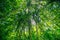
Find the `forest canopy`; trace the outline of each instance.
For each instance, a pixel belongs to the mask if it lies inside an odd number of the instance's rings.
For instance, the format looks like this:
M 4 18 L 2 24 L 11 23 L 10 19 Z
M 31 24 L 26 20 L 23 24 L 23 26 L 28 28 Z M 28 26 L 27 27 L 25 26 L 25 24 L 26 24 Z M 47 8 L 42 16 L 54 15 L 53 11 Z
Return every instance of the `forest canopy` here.
M 60 40 L 60 0 L 0 0 L 0 40 Z

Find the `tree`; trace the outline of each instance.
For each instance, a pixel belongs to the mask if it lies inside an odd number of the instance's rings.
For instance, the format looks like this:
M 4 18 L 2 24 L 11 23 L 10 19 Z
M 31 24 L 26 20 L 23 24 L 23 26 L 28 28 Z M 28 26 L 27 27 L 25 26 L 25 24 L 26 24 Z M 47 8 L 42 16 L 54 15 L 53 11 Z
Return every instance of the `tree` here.
M 60 17 L 59 14 L 60 16 L 60 2 L 59 4 L 60 1 L 58 0 L 48 0 L 50 1 L 46 0 L 8 0 L 10 1 L 6 0 L 1 0 L 0 3 L 0 40 L 60 40 L 60 26 L 59 28 L 60 24 L 60 19 L 59 21 Z

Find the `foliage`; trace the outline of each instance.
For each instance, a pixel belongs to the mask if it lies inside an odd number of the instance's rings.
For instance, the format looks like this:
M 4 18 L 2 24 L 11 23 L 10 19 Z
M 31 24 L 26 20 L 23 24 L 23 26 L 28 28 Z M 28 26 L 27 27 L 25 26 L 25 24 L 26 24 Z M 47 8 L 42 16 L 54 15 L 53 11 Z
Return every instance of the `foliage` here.
M 49 0 L 40 0 L 42 1 L 38 0 L 27 0 L 29 1 L 25 0 L 0 0 L 0 40 L 60 40 L 60 3 L 58 2 L 59 0 L 58 1 L 56 0 L 52 2 L 52 0 L 47 1 Z

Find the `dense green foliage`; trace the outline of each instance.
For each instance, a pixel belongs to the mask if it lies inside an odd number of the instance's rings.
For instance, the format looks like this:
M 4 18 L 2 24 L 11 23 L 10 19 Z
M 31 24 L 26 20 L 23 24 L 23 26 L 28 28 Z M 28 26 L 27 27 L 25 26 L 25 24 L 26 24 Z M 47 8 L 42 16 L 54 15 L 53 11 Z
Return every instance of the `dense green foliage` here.
M 59 4 L 60 1 L 58 0 L 53 0 L 55 1 L 49 0 L 40 0 L 42 1 L 38 0 L 0 0 L 0 40 L 60 40 L 60 2 Z

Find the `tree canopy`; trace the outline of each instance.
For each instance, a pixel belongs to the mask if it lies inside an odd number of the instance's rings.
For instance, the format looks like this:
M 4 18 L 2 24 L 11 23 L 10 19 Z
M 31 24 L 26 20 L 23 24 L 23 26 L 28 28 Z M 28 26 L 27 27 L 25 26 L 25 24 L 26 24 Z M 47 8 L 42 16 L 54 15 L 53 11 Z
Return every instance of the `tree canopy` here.
M 60 1 L 58 0 L 0 0 L 0 40 L 60 40 Z

